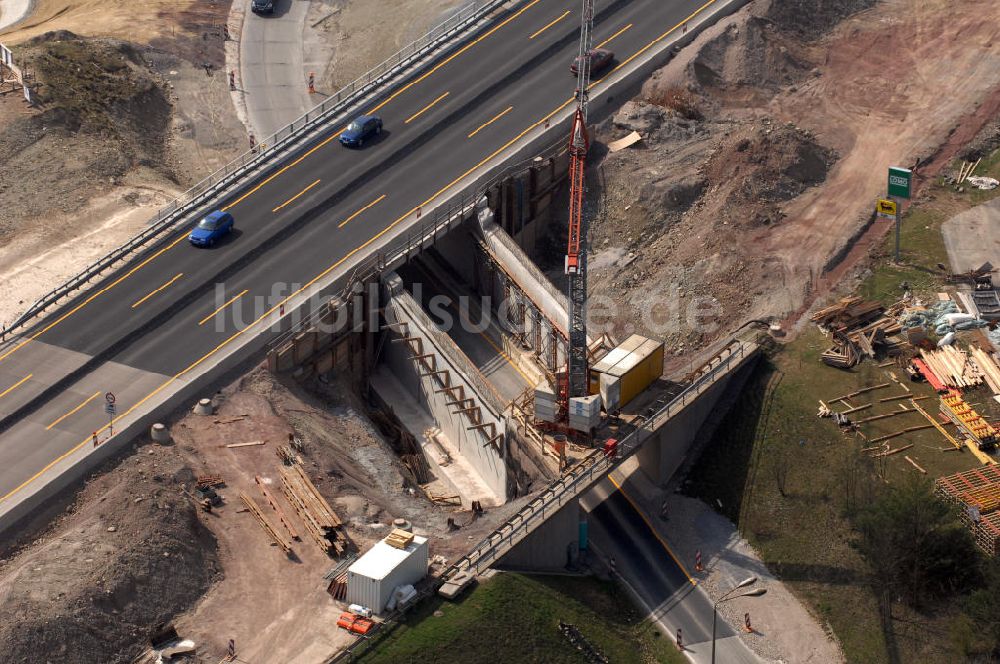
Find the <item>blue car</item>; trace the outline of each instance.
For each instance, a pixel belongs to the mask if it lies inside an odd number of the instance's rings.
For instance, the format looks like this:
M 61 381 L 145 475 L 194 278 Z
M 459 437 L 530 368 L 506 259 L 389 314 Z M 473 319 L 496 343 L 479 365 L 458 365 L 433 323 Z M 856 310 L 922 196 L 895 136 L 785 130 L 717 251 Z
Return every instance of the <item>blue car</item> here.
M 365 141 L 379 135 L 382 130 L 382 120 L 377 116 L 369 115 L 359 117 L 349 124 L 347 128 L 340 135 L 339 140 L 342 145 L 349 147 L 362 147 Z
M 204 247 L 209 247 L 213 246 L 233 230 L 234 220 L 231 214 L 221 211 L 215 211 L 203 218 L 190 233 L 189 240 L 193 246 Z

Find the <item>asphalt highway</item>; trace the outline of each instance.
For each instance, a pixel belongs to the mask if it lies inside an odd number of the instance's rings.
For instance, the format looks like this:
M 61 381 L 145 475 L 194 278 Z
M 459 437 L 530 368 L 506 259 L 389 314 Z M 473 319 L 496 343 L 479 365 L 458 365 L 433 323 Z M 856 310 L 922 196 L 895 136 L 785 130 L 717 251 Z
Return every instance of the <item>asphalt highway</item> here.
M 369 110 L 383 116 L 385 130 L 380 138 L 355 151 L 339 146 L 336 130 L 289 158 L 283 167 L 234 195 L 223 207 L 235 216 L 237 230 L 228 240 L 211 250 L 191 248 L 182 232 L 154 252 L 141 257 L 68 304 L 0 354 L 0 504 L 35 480 L 49 461 L 87 443 L 92 431 L 107 433 L 108 418 L 92 385 L 60 385 L 63 376 L 98 363 L 116 368 L 103 374 L 96 391 L 128 393 L 130 399 L 117 405 L 119 417 L 134 402 L 154 394 L 159 381 L 174 380 L 226 347 L 238 332 L 273 310 L 299 286 L 313 282 L 381 239 L 404 229 L 417 207 L 427 207 L 447 195 L 457 182 L 570 102 L 574 81 L 568 69 L 576 51 L 580 9 L 577 0 L 534 0 L 499 19 L 493 27 Z M 625 62 L 679 26 L 703 5 L 702 0 L 622 0 L 598 2 L 594 42 L 616 51 L 618 63 Z M 35 422 L 29 436 L 24 419 Z
M 695 585 L 688 573 L 681 565 L 666 542 L 620 487 L 605 479 L 596 491 L 602 495 L 594 500 L 588 518 L 590 538 L 603 555 L 615 557 L 617 572 L 648 609 L 652 620 L 660 625 L 669 638 L 674 639 L 678 628 L 683 631 L 683 640 L 688 658 L 697 663 L 711 661 L 713 603 L 709 596 Z M 754 664 L 760 661 L 739 638 L 726 621 L 720 618 L 716 627 L 717 662 L 729 664 Z

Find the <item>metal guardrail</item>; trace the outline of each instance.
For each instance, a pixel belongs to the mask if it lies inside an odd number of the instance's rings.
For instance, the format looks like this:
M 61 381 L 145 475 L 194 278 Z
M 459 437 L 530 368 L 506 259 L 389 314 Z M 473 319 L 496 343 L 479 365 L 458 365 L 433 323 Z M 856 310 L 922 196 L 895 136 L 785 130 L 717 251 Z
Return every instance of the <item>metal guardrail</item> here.
M 473 570 L 477 573 L 492 564 L 568 502 L 578 497 L 580 493 L 634 453 L 664 421 L 670 418 L 715 384 L 717 378 L 731 367 L 756 350 L 756 344 L 735 340 L 712 360 L 706 370 L 680 393 L 649 417 L 645 418 L 639 426 L 618 443 L 618 452 L 613 459 L 597 449 L 551 484 L 516 514 L 483 539 L 480 545 L 456 561 L 440 578 L 447 579 L 462 571 Z
M 511 0 L 473 0 L 426 33 L 292 122 L 261 141 L 259 145 L 208 176 L 162 208 L 149 220 L 147 228 L 39 299 L 5 328 L 0 329 L 0 341 L 4 341 L 14 331 L 40 315 L 53 304 L 88 284 L 106 270 L 170 230 L 181 218 L 208 202 L 210 197 L 249 174 L 253 170 L 285 152 L 319 124 L 330 122 L 375 89 L 408 70 L 412 65 Z M 517 4 L 526 0 L 512 0 Z
M 420 253 L 424 248 L 433 244 L 439 236 L 474 212 L 478 205 L 482 204 L 488 191 L 506 178 L 514 176 L 534 164 L 539 158 L 543 160 L 557 156 L 566 148 L 565 141 L 561 138 L 531 157 L 522 160 L 514 164 L 500 164 L 490 169 L 461 191 L 433 209 L 418 223 L 402 234 L 398 235 L 385 246 L 374 252 L 356 266 L 347 280 L 340 296 L 345 303 L 351 295 L 355 284 L 363 284 L 378 277 L 385 269 Z M 279 335 L 267 345 L 269 350 L 278 348 L 289 342 L 295 335 L 318 321 L 325 312 L 323 307 L 318 307 L 290 329 Z

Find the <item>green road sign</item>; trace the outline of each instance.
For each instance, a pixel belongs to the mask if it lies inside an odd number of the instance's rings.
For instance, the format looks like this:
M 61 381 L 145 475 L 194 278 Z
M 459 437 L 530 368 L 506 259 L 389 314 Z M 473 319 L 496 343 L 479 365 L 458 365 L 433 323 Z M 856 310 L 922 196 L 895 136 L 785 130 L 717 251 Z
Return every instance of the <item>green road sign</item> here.
M 888 185 L 887 190 L 888 196 L 906 199 L 910 198 L 911 191 L 912 171 L 901 167 L 890 167 L 888 173 Z

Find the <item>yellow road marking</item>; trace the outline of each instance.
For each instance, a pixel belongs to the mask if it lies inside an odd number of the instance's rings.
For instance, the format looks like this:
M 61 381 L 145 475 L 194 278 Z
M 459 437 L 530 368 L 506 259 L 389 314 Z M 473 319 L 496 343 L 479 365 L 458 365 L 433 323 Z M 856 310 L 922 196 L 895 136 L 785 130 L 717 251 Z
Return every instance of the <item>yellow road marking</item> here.
M 440 101 L 449 95 L 449 92 L 445 92 L 430 103 L 405 120 L 403 124 L 408 124 L 412 121 L 431 108 Z
M 657 531 L 653 525 L 644 513 L 610 473 L 607 477 L 629 503 L 646 524 L 654 535 L 676 564 L 688 579 L 693 586 L 698 584 L 690 575 L 673 552 L 667 542 Z
M 602 48 L 616 38 L 629 29 L 634 25 L 630 23 L 596 46 L 597 49 Z
M 34 375 L 32 374 L 28 374 L 23 378 L 13 385 L 2 392 L 0 392 L 0 398 L 2 398 L 28 380 Z
M 272 210 L 272 212 L 276 212 L 280 210 L 296 200 L 307 192 L 312 188 L 318 184 L 322 180 L 318 179 L 314 181 L 314 182 L 307 186 L 300 192 Z
M 648 50 L 701 13 L 708 7 L 718 0 L 709 0 L 682 21 L 663 33 L 631 56 L 616 66 L 600 79 L 591 83 L 588 90 L 602 81 L 612 73 L 617 71 Z
M 468 134 L 467 138 L 472 138 L 483 129 L 487 127 L 495 122 L 508 113 L 513 109 L 513 106 L 510 106 L 504 110 L 494 117 L 487 122 L 481 125 L 475 130 L 469 134 Z
M 534 385 L 533 380 L 526 374 L 517 365 L 484 331 L 477 332 L 503 359 L 507 361 L 514 370 L 521 375 L 527 385 Z M 453 301 L 448 302 L 452 308 L 457 311 L 461 318 L 461 311 Z M 418 268 L 426 277 L 433 277 L 422 267 L 418 266 Z
M 385 193 L 374 200 L 370 203 L 361 208 L 352 214 L 342 222 L 338 224 L 338 228 L 341 228 L 365 211 L 369 209 L 386 198 Z
M 210 320 L 225 308 L 248 292 L 248 289 L 244 289 L 243 291 L 231 298 L 226 302 L 210 314 L 201 320 L 198 324 L 199 326 L 205 323 Z
M 483 331 L 479 333 L 488 344 L 502 357 L 506 360 L 515 371 L 521 375 L 527 385 L 533 385 L 533 382 L 531 378 L 521 370 L 519 366 Z
M 420 83 L 456 58 L 521 16 L 541 0 L 533 0 L 503 21 L 464 46 L 422 75 L 396 91 L 368 112 L 375 113 L 411 87 Z M 116 286 L 135 272 L 173 247 L 188 236 L 186 232 L 176 238 L 168 245 L 155 253 L 107 286 L 93 294 L 70 311 L 64 314 L 35 334 L 16 345 L 0 356 L 1 361 L 51 329 L 104 293 Z M 323 147 L 343 133 L 343 128 L 309 150 L 296 160 L 280 169 L 243 195 L 221 209 L 227 211 L 291 168 L 297 165 L 317 150 Z
M 131 308 L 135 308 L 154 295 L 168 287 L 183 275 L 183 273 L 179 273 L 159 287 L 155 289 L 131 305 Z
M 570 10 L 566 10 L 564 13 L 534 33 L 528 39 L 533 39 L 538 36 L 557 23 L 566 17 L 570 12 Z
M 41 330 L 12 348 L 2 355 L 0 355 L 0 362 L 7 357 L 43 334 L 104 293 L 108 291 L 132 275 L 151 261 L 175 246 L 181 241 L 186 238 L 188 234 L 184 233 L 175 238 L 171 243 L 146 259 L 110 284 L 96 292 L 71 310 L 60 317 Z
M 100 395 L 100 391 L 96 392 L 70 411 L 64 414 L 55 420 L 46 427 L 46 430 L 49 430 L 58 424 L 64 419 L 74 414 L 95 398 Z
M 541 0 L 534 0 L 499 24 L 467 44 L 422 75 L 393 93 L 380 103 L 368 111 L 366 114 L 373 114 L 413 86 L 420 83 L 459 56 L 517 18 Z M 340 136 L 346 128 L 342 128 L 306 152 L 296 160 L 283 167 L 222 209 L 227 210 L 238 204 L 287 171 L 300 163 L 312 154 Z
M 293 298 L 297 296 L 361 251 L 365 249 L 423 206 L 427 205 L 484 164 L 508 148 L 534 129 L 542 125 L 567 106 L 574 101 L 570 98 L 538 121 L 534 123 L 485 158 L 436 192 L 424 202 L 402 215 L 368 240 L 349 252 L 342 258 L 327 268 L 299 289 L 275 305 L 250 324 L 235 333 L 190 365 L 166 381 L 127 410 L 102 427 L 100 432 L 127 416 L 137 408 L 184 375 L 192 370 L 221 349 L 268 317 Z M 91 442 L 92 438 L 88 437 L 49 463 L 29 478 L 0 498 L 0 504 L 36 480 L 51 468 Z M 643 52 L 672 32 L 716 1 L 710 0 L 686 19 L 642 49 L 639 53 Z M 518 16 L 540 0 L 534 0 L 501 24 L 472 43 L 476 43 Z M 423 79 L 416 79 L 411 85 Z M 634 56 L 625 62 L 632 60 Z

